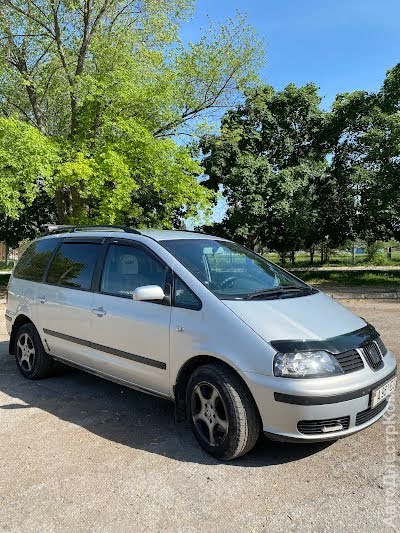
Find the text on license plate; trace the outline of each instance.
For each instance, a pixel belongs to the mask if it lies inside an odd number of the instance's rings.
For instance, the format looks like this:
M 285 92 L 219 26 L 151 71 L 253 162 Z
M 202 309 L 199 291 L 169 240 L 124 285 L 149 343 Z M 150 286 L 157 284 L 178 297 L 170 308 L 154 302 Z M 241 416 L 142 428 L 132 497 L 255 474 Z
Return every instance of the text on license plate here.
M 395 389 L 396 385 L 397 377 L 393 378 L 385 383 L 380 387 L 372 391 L 371 404 L 371 408 L 373 408 L 381 402 L 391 394 Z

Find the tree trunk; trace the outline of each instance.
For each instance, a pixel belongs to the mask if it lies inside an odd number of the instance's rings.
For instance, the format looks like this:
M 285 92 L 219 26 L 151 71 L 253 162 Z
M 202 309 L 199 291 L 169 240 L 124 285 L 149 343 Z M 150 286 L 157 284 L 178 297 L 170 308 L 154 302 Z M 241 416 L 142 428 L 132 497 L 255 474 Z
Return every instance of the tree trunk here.
M 295 263 L 295 251 L 292 250 L 291 253 L 291 264 L 294 265 Z
M 310 258 L 310 264 L 312 265 L 314 264 L 314 260 L 315 248 L 314 246 L 311 246 L 309 250 Z
M 56 191 L 55 196 L 55 202 L 57 211 L 57 215 L 58 223 L 61 224 L 65 224 L 67 221 L 67 213 L 63 191 L 59 189 L 59 190 Z
M 388 249 L 388 259 L 390 259 L 391 261 L 392 257 L 392 246 L 389 246 Z
M 83 208 L 83 203 L 78 189 L 74 186 L 70 188 L 71 200 L 71 211 L 72 221 L 75 223 L 79 223 L 82 214 Z
M 44 116 L 39 102 L 39 98 L 33 81 L 30 76 L 28 71 L 28 67 L 26 59 L 17 51 L 18 56 L 18 60 L 15 64 L 17 69 L 25 81 L 25 86 L 26 90 L 32 109 L 36 124 L 38 128 L 43 134 L 47 133 Z
M 355 244 L 353 241 L 352 252 L 352 264 L 354 267 L 355 263 Z
M 281 263 L 283 266 L 286 262 L 286 252 L 280 252 Z
M 28 95 L 38 128 L 43 134 L 47 134 L 47 130 L 45 124 L 45 122 L 41 107 L 40 107 L 37 94 L 35 89 L 30 80 L 28 74 L 26 78 L 28 84 L 27 84 L 26 88 Z

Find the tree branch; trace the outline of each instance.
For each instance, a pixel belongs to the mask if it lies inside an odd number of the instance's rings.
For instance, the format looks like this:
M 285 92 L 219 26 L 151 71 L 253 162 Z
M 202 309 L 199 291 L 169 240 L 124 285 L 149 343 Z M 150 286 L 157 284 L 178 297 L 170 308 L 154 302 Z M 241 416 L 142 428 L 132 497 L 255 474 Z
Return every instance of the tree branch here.
M 9 58 L 8 60 L 17 70 L 23 78 L 28 96 L 35 118 L 37 128 L 45 134 L 46 134 L 46 127 L 43 113 L 39 103 L 35 85 L 34 84 L 29 75 L 25 58 L 13 39 L 10 32 L 6 30 L 8 34 L 8 41 L 12 49 L 16 59 L 14 62 Z
M 77 122 L 76 116 L 77 110 L 77 100 L 75 92 L 75 81 L 70 72 L 68 67 L 68 63 L 64 52 L 58 15 L 59 3 L 56 8 L 54 0 L 50 0 L 50 3 L 53 15 L 54 34 L 54 38 L 56 43 L 58 53 L 65 73 L 67 78 L 68 83 L 70 87 L 70 100 L 71 112 L 70 131 L 70 135 L 73 136 L 76 130 Z
M 27 18 L 34 22 L 44 29 L 45 29 L 48 34 L 52 37 L 54 38 L 54 35 L 51 29 L 48 25 L 44 23 L 37 17 L 33 15 L 29 12 L 25 11 L 11 2 L 11 0 L 0 0 L 0 5 L 6 6 L 12 9 Z
M 170 130 L 186 122 L 195 116 L 203 111 L 216 107 L 215 105 L 221 95 L 227 87 L 232 80 L 235 73 L 239 67 L 235 69 L 234 68 L 225 81 L 217 91 L 210 99 L 207 97 L 210 87 L 207 87 L 205 95 L 202 102 L 197 106 L 191 110 L 187 108 L 185 110 L 178 118 L 168 123 L 154 131 L 153 133 L 156 137 L 163 135 Z
M 24 34 L 12 34 L 12 37 L 14 38 L 23 37 L 21 38 L 30 37 L 46 37 L 47 35 L 48 34 L 34 33 L 26 33 Z M 5 36 L 4 37 L 0 37 L 0 41 L 2 40 L 6 40 L 9 38 Z
M 131 0 L 121 8 L 113 18 L 110 22 L 110 29 L 112 28 L 117 21 L 118 19 L 131 5 L 135 3 L 135 0 Z M 139 15 L 141 11 L 137 11 L 133 14 L 138 15 Z
M 45 49 L 43 52 L 35 62 L 31 68 L 30 69 L 29 74 L 31 75 L 39 64 L 40 62 L 47 54 L 52 45 L 52 43 L 50 43 Z
M 47 14 L 32 0 L 27 0 L 36 10 L 40 12 L 43 17 L 48 20 L 49 20 Z
M 17 109 L 32 125 L 38 128 L 38 125 L 36 121 L 32 119 L 32 117 L 22 108 L 17 104 L 14 102 L 8 101 L 9 104 Z

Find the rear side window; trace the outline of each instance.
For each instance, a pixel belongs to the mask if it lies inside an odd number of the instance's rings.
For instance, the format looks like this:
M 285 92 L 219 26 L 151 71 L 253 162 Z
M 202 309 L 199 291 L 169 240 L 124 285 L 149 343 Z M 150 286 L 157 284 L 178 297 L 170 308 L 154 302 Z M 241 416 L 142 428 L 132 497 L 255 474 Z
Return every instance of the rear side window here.
M 101 243 L 67 243 L 63 242 L 55 256 L 48 273 L 47 282 L 53 284 L 66 287 L 85 289 L 90 289 L 93 275 L 97 260 L 101 247 Z
M 44 239 L 42 240 L 35 241 L 29 245 L 18 262 L 14 270 L 13 275 L 16 278 L 38 282 L 42 281 L 46 269 L 53 252 L 57 245 L 59 239 Z

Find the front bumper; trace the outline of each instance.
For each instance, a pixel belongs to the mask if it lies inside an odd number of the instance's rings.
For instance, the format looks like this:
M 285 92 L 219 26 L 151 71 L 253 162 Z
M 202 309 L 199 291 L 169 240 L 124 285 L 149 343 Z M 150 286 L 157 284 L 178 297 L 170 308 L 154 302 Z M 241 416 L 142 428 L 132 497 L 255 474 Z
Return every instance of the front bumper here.
M 261 415 L 264 433 L 276 440 L 311 442 L 325 441 L 344 437 L 364 429 L 382 417 L 388 406 L 388 400 L 371 409 L 371 391 L 392 378 L 396 373 L 396 357 L 389 351 L 384 358 L 384 367 L 376 373 L 368 368 L 345 375 L 314 379 L 292 379 L 248 373 L 244 373 L 243 376 L 253 395 Z M 331 428 L 330 432 L 325 432 L 326 428 Z M 324 432 L 318 431 L 325 426 Z

